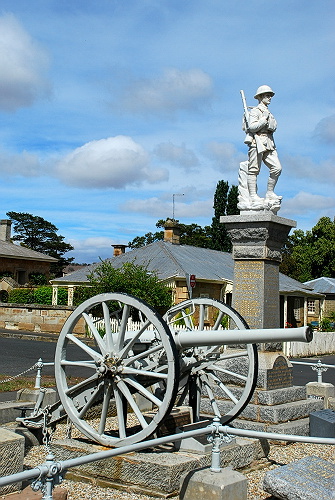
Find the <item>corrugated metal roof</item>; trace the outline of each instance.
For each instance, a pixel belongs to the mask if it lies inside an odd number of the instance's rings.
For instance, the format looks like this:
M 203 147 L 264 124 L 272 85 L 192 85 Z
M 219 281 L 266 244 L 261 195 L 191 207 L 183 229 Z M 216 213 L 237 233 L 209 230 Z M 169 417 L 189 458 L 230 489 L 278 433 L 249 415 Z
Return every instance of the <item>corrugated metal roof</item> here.
M 308 286 L 314 290 L 316 292 L 324 294 L 335 294 L 335 278 L 323 277 L 318 278 L 313 280 L 307 281 L 304 284 Z
M 15 258 L 22 259 L 39 261 L 56 262 L 59 260 L 50 256 L 13 243 L 6 241 L 0 241 L 0 258 Z
M 185 274 L 195 274 L 197 280 L 216 281 L 228 281 L 233 282 L 234 274 L 234 262 L 231 254 L 224 252 L 186 245 L 174 245 L 169 242 L 157 241 L 144 247 L 138 248 L 107 260 L 117 268 L 121 267 L 123 263 L 128 262 L 147 266 L 148 270 L 156 274 L 160 280 L 165 280 L 171 277 L 178 277 L 185 278 Z M 291 278 L 279 273 L 279 284 L 280 292 L 285 293 L 292 293 L 296 292 L 300 295 L 316 295 L 311 288 Z M 88 282 L 87 276 L 100 264 L 96 263 L 74 272 L 64 277 L 51 280 L 55 284 L 77 284 Z

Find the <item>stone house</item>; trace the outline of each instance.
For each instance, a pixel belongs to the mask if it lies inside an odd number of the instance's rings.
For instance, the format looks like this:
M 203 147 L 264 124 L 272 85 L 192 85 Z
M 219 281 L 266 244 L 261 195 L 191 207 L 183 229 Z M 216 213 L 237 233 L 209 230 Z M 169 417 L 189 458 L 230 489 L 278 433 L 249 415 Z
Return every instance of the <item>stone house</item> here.
M 327 318 L 330 314 L 335 312 L 335 278 L 321 277 L 316 279 L 308 281 L 303 284 L 313 289 L 314 292 L 324 295 L 321 301 L 315 300 L 311 297 L 308 301 L 307 310 L 308 308 L 308 315 L 309 321 L 317 322 L 321 318 Z
M 5 276 L 9 274 L 12 280 L 2 278 L 0 285 L 0 289 L 7 290 L 13 288 L 13 284 L 20 285 L 25 285 L 29 280 L 30 273 L 40 273 L 45 274 L 48 278 L 50 274 L 50 264 L 57 262 L 56 258 L 50 256 L 13 243 L 11 239 L 11 220 L 0 220 L 0 276 Z
M 178 303 L 189 298 L 188 296 L 213 298 L 231 304 L 233 287 L 234 271 L 234 261 L 230 253 L 186 245 L 180 245 L 179 240 L 178 228 L 170 224 L 166 226 L 164 234 L 164 241 L 157 241 L 144 247 L 132 249 L 131 251 L 125 252 L 126 245 L 114 245 L 114 257 L 109 260 L 117 269 L 127 262 L 144 265 L 172 290 L 174 304 Z M 280 286 L 281 326 L 288 324 L 295 326 L 307 325 L 307 303 L 308 299 L 320 300 L 323 296 L 315 292 L 309 287 L 280 273 L 279 282 Z M 98 264 L 92 264 L 66 276 L 52 280 L 54 304 L 57 304 L 57 289 L 61 287 L 68 287 L 68 304 L 72 306 L 75 287 L 89 284 L 87 276 L 93 271 Z M 190 276 L 195 276 L 195 285 L 193 289 L 190 285 Z

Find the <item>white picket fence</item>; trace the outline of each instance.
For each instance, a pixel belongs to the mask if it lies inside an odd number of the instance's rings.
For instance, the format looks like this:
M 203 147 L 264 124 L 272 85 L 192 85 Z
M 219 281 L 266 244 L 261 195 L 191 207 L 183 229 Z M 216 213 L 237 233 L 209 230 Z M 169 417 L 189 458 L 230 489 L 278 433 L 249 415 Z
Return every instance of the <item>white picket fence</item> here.
M 127 331 L 138 331 L 144 323 L 139 322 L 135 322 L 129 319 L 127 323 Z M 98 330 L 105 331 L 105 324 L 104 319 L 91 317 L 92 321 L 94 322 L 95 326 Z M 111 328 L 112 332 L 117 332 L 120 326 L 117 320 L 113 318 L 111 321 Z M 174 328 L 180 330 L 189 330 L 185 325 L 179 325 L 175 324 Z M 154 330 L 154 326 L 151 324 L 146 328 L 149 330 Z M 203 330 L 209 330 L 212 328 L 208 326 L 204 326 Z M 199 328 L 195 325 L 191 330 L 196 330 Z M 217 329 L 224 330 L 221 326 Z
M 310 343 L 298 342 L 287 342 L 283 344 L 283 350 L 284 354 L 288 357 L 307 357 L 319 355 L 326 355 L 335 353 L 335 332 L 321 332 L 315 331 L 313 339 Z

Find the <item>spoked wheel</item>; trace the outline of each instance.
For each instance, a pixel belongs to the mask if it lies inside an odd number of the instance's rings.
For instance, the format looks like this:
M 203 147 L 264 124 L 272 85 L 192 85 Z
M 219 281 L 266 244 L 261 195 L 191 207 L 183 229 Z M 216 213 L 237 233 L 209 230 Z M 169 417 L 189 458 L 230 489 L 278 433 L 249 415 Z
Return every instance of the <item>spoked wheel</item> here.
M 55 374 L 59 395 L 65 410 L 73 424 L 87 437 L 106 446 L 117 446 L 134 443 L 145 439 L 152 435 L 173 406 L 178 386 L 179 366 L 175 345 L 169 328 L 159 315 L 148 305 L 142 301 L 131 296 L 119 293 L 109 293 L 96 296 L 82 303 L 69 317 L 62 328 L 56 348 L 55 363 Z M 77 333 L 85 327 L 86 336 Z M 79 376 L 81 381 L 75 383 L 73 378 Z
M 211 330 L 238 329 L 247 329 L 248 325 L 240 315 L 229 306 L 217 300 L 206 298 L 197 298 L 187 300 L 173 307 L 166 313 L 165 318 L 172 331 L 176 332 L 180 329 L 194 330 L 195 347 L 184 349 L 180 354 L 180 375 L 179 394 L 177 398 L 178 404 L 182 404 L 186 399 L 193 408 L 193 416 L 195 420 L 199 420 L 201 415 L 214 415 L 220 417 L 221 423 L 228 423 L 239 415 L 247 405 L 251 398 L 256 385 L 258 368 L 257 346 L 253 344 L 207 347 L 205 340 L 201 346 L 197 340 L 197 331 L 205 339 L 205 327 Z

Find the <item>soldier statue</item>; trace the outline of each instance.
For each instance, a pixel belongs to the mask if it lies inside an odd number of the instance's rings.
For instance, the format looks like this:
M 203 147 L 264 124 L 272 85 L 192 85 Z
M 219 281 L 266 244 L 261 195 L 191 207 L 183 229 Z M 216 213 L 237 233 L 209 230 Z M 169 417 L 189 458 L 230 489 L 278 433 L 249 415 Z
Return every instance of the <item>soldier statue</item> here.
M 282 169 L 277 153 L 273 135 L 277 127 L 276 121 L 268 108 L 272 98 L 275 94 L 271 88 L 267 85 L 263 85 L 258 88 L 254 97 L 259 103 L 256 107 L 252 107 L 249 111 L 246 105 L 243 91 L 241 91 L 244 106 L 243 129 L 246 133 L 245 143 L 249 146 L 248 157 L 248 161 L 241 164 L 240 178 L 244 174 L 244 183 L 240 181 L 241 186 L 239 201 L 240 209 L 259 210 L 279 210 L 282 197 L 275 194 L 274 189 Z M 269 176 L 265 198 L 260 198 L 257 193 L 257 177 L 260 171 L 262 161 L 269 169 Z M 243 193 L 243 183 L 245 192 Z

